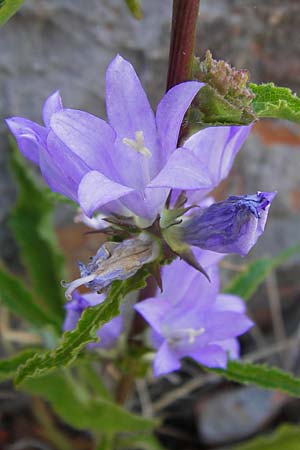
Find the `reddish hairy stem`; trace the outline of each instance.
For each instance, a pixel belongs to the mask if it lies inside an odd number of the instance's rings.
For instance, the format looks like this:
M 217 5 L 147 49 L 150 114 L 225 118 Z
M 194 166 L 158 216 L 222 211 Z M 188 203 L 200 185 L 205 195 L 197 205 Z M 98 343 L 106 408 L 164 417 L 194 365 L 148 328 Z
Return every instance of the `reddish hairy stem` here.
M 176 85 L 190 79 L 193 61 L 197 24 L 200 0 L 173 0 L 173 8 L 172 25 L 170 46 L 169 59 L 169 64 L 167 80 L 167 90 Z

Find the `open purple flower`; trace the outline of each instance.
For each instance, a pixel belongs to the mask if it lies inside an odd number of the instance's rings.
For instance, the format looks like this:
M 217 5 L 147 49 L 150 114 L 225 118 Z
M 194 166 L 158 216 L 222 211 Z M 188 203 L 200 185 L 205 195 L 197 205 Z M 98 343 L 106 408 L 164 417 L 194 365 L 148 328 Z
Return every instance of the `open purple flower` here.
M 180 260 L 176 260 L 169 266 L 163 267 L 163 277 L 164 289 L 163 293 L 158 292 L 156 297 L 150 298 L 135 305 L 135 309 L 139 312 L 150 325 L 152 329 L 151 340 L 154 347 L 158 349 L 154 361 L 154 374 L 157 376 L 171 372 L 180 368 L 182 358 L 188 356 L 209 367 L 216 367 L 225 368 L 229 357 L 235 360 L 239 355 L 239 345 L 236 338 L 253 326 L 253 322 L 245 315 L 245 306 L 241 299 L 231 295 L 219 294 L 219 287 L 218 270 L 216 265 L 206 268 L 211 280 L 211 284 L 200 274 Z
M 84 310 L 88 307 L 92 307 L 102 303 L 105 299 L 105 295 L 101 295 L 92 293 L 81 295 L 77 291 L 73 292 L 72 301 L 65 303 L 66 315 L 63 327 L 64 331 L 74 330 Z M 107 349 L 109 349 L 113 347 L 118 339 L 124 328 L 123 316 L 121 314 L 101 327 L 96 334 L 97 334 L 100 342 L 88 344 L 89 348 L 97 347 Z
M 190 191 L 202 197 L 224 178 L 228 173 L 235 155 L 241 146 L 249 131 L 250 127 L 241 126 L 208 128 L 197 133 L 185 142 L 183 148 L 177 148 L 178 135 L 183 118 L 191 102 L 203 84 L 195 81 L 185 82 L 174 87 L 165 94 L 159 104 L 155 116 L 151 108 L 146 95 L 131 64 L 118 55 L 108 67 L 106 78 L 106 99 L 108 123 L 88 113 L 77 110 L 63 109 L 59 94 L 55 93 L 47 99 L 43 109 L 44 127 L 23 118 L 15 117 L 7 120 L 7 124 L 17 140 L 19 146 L 24 155 L 39 166 L 44 177 L 51 189 L 64 195 L 79 203 L 85 213 L 90 217 L 96 211 L 106 214 L 136 215 L 144 225 L 150 225 L 163 208 L 170 189 Z
M 272 201 L 276 195 L 276 192 L 258 192 L 256 195 L 232 196 L 225 200 L 220 202 L 214 203 L 207 207 L 201 208 L 197 208 L 178 225 L 172 227 L 167 231 L 166 238 L 172 241 L 179 242 L 198 247 L 205 250 L 222 253 L 236 253 L 245 256 L 255 244 L 257 240 L 264 230 L 270 206 Z

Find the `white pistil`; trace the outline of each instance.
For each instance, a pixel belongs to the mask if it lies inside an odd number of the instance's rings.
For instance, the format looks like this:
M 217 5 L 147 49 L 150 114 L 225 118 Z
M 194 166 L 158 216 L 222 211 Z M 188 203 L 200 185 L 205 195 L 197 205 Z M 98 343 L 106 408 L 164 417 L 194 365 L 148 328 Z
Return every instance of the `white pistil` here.
M 63 282 L 61 282 L 61 283 L 63 287 L 67 287 L 67 289 L 65 293 L 65 296 L 67 300 L 72 300 L 72 294 L 74 290 L 80 286 L 81 286 L 88 283 L 96 278 L 96 274 L 92 274 L 81 278 L 79 278 L 69 283 Z
M 192 345 L 195 341 L 196 337 L 200 336 L 205 333 L 206 329 L 202 327 L 196 330 L 192 328 L 187 328 L 175 330 L 172 336 L 172 333 L 167 339 L 168 343 L 173 345 L 178 343 L 186 338 L 188 338 L 188 343 Z
M 143 131 L 136 131 L 135 134 L 135 140 L 133 139 L 127 138 L 123 138 L 122 142 L 126 145 L 130 147 L 139 153 L 147 157 L 151 157 L 152 155 L 151 151 L 145 146 Z

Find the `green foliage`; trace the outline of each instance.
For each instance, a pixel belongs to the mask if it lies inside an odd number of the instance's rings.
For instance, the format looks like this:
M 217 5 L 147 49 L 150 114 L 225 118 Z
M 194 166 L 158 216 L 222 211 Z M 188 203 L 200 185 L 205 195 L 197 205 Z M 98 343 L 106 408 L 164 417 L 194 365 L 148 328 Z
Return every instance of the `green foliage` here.
M 2 268 L 0 271 L 0 299 L 7 308 L 37 328 L 45 327 L 50 324 L 56 328 L 60 326 L 56 323 L 56 318 L 48 315 L 37 303 L 30 292 L 26 289 L 18 278 L 8 273 Z
M 32 394 L 42 396 L 50 402 L 54 410 L 69 424 L 78 429 L 87 429 L 96 432 L 114 433 L 121 432 L 139 432 L 148 431 L 154 428 L 156 422 L 152 420 L 137 416 L 129 412 L 110 401 L 93 396 L 80 384 L 76 380 L 69 371 L 60 369 L 34 379 L 29 379 L 23 384 L 22 389 Z
M 0 26 L 4 25 L 17 11 L 22 5 L 24 2 L 24 0 L 1 0 L 0 3 Z
M 129 10 L 135 19 L 140 20 L 142 19 L 143 15 L 142 8 L 141 10 L 140 0 L 125 0 L 125 2 Z
M 14 151 L 12 154 L 12 169 L 19 188 L 19 194 L 16 206 L 11 214 L 9 223 L 18 243 L 20 247 L 22 260 L 30 276 L 33 290 L 46 311 L 52 316 L 56 316 L 57 324 L 61 326 L 63 319 L 63 291 L 60 286 L 60 282 L 63 277 L 62 269 L 63 263 L 63 257 L 58 248 L 53 228 L 53 203 L 49 198 L 45 190 L 39 187 L 34 178 L 34 176 L 18 152 Z
M 286 424 L 281 426 L 274 432 L 270 434 L 266 434 L 262 436 L 256 437 L 247 442 L 231 447 L 231 450 L 299 450 L 300 434 L 300 425 L 288 425 Z
M 83 313 L 75 329 L 64 333 L 61 343 L 52 351 L 48 351 L 42 355 L 38 354 L 28 360 L 18 371 L 15 380 L 16 384 L 23 382 L 27 377 L 40 375 L 52 369 L 66 366 L 72 363 L 78 356 L 81 351 L 88 343 L 97 341 L 96 332 L 103 325 L 119 314 L 119 305 L 126 295 L 132 291 L 140 289 L 145 286 L 145 280 L 148 275 L 147 269 L 143 268 L 133 277 L 124 281 L 115 281 L 111 287 L 104 302 L 94 307 L 87 308 Z
M 53 204 L 61 203 L 70 205 L 71 206 L 75 208 L 73 209 L 78 209 L 78 204 L 63 195 L 56 192 L 51 191 L 50 188 L 46 187 L 43 190 L 43 191 L 47 196 L 49 201 Z
M 300 122 L 300 98 L 289 89 L 284 87 L 278 87 L 273 84 L 275 83 L 270 83 L 258 85 L 251 83 L 250 88 L 255 95 L 255 97 L 252 103 L 253 108 L 258 117 L 266 117 L 271 118 L 284 119 L 295 122 Z
M 274 367 L 269 367 L 264 365 L 248 363 L 244 363 L 237 361 L 229 361 L 226 370 L 222 369 L 204 369 L 208 371 L 216 373 L 232 381 L 244 384 L 253 384 L 259 387 L 267 389 L 279 390 L 295 397 L 300 397 L 300 378 L 295 378 L 289 373 Z
M 96 395 L 105 400 L 111 401 L 113 397 L 112 396 L 105 386 L 100 376 L 94 369 L 93 365 L 93 361 L 88 359 L 86 354 L 85 357 L 77 361 L 77 369 L 80 377 L 86 384 L 89 389 Z
M 13 378 L 18 367 L 22 364 L 29 358 L 34 355 L 37 351 L 37 349 L 31 348 L 27 348 L 27 349 L 21 352 L 14 355 L 7 359 L 1 359 L 0 362 L 0 382 L 1 382 L 8 379 Z
M 239 296 L 246 301 L 252 296 L 259 286 L 273 270 L 275 270 L 287 260 L 293 256 L 298 254 L 300 257 L 300 246 L 294 246 L 279 254 L 276 258 L 263 258 L 250 263 L 245 271 L 239 274 L 230 281 L 229 285 L 225 288 L 224 292 L 230 294 Z

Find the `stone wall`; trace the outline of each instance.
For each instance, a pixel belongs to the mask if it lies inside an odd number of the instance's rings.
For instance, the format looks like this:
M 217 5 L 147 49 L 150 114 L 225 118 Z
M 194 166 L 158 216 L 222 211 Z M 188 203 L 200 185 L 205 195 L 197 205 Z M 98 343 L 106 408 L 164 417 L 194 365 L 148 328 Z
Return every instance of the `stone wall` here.
M 15 195 L 15 190 L 7 169 L 8 150 L 7 135 L 2 118 L 11 115 L 20 115 L 39 120 L 42 101 L 50 93 L 59 88 L 67 106 L 87 110 L 100 116 L 104 115 L 104 77 L 106 66 L 117 52 L 130 60 L 136 68 L 149 94 L 154 106 L 164 90 L 167 65 L 171 11 L 171 0 L 143 0 L 144 20 L 139 23 L 130 17 L 122 0 L 27 0 L 19 13 L 0 30 L 0 148 L 0 251 L 7 260 L 13 256 L 13 246 L 4 224 Z M 215 56 L 225 59 L 238 67 L 246 67 L 250 69 L 253 81 L 259 82 L 274 81 L 300 92 L 300 2 L 296 0 L 268 0 L 264 2 L 251 0 L 201 0 L 200 23 L 197 41 L 197 49 L 200 56 L 209 47 Z M 253 253 L 274 253 L 300 240 L 299 224 L 300 214 L 300 130 L 299 126 L 278 122 L 261 122 L 256 127 L 238 158 L 230 180 L 222 186 L 224 195 L 228 192 L 252 192 L 256 190 L 278 190 L 279 194 L 272 210 L 272 218 L 259 247 Z

